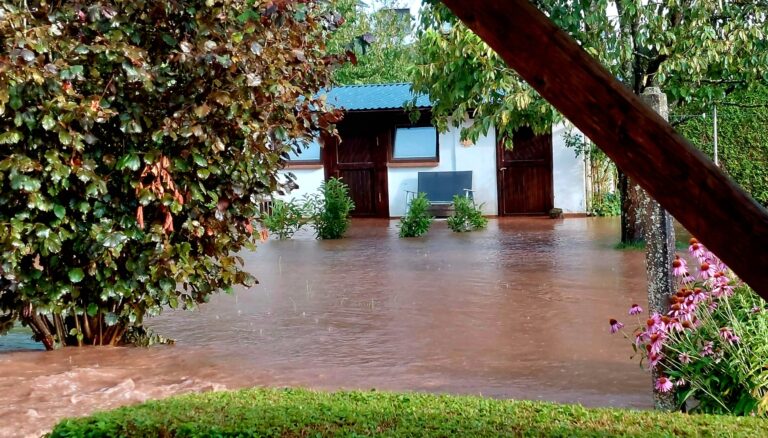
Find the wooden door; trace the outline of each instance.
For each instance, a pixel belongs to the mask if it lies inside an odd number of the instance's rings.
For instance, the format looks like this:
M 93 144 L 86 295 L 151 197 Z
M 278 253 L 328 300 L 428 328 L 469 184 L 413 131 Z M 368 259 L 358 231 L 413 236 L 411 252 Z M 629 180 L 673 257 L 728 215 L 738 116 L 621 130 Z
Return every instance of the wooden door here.
M 349 186 L 350 195 L 356 205 L 351 214 L 356 217 L 389 217 L 387 181 L 386 148 L 384 144 L 385 136 L 383 131 L 352 117 L 347 117 L 338 127 L 341 140 L 332 141 L 325 160 L 326 178 L 339 177 Z
M 513 150 L 506 149 L 500 140 L 497 146 L 498 180 L 499 190 L 499 215 L 524 215 L 547 214 L 553 207 L 553 177 L 552 154 L 552 137 L 550 133 L 536 136 L 530 128 L 525 127 L 517 131 L 513 137 Z

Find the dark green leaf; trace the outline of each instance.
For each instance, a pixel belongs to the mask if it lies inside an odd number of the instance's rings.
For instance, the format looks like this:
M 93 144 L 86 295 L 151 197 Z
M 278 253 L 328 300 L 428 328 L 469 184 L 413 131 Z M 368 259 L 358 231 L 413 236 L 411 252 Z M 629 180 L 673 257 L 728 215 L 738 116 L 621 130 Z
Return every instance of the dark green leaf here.
M 73 268 L 68 271 L 68 275 L 69 279 L 72 283 L 77 283 L 81 282 L 84 278 L 85 275 L 83 270 L 80 268 Z

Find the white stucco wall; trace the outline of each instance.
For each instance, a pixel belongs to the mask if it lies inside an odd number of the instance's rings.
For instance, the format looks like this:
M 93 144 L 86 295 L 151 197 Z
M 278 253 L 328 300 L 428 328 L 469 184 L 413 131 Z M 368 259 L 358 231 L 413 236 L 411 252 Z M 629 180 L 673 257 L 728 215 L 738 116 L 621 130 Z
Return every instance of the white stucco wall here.
M 280 171 L 279 174 L 283 175 L 289 172 L 294 173 L 296 183 L 299 185 L 299 188 L 283 196 L 277 196 L 275 198 L 287 200 L 300 199 L 306 194 L 315 192 L 321 185 L 324 179 L 324 170 L 322 167 L 317 169 L 292 169 Z
M 553 173 L 554 195 L 554 207 L 562 209 L 564 213 L 586 213 L 586 168 L 584 159 L 576 156 L 574 149 L 566 147 L 564 136 L 568 129 L 563 123 L 553 126 Z
M 496 176 L 495 132 L 492 128 L 488 135 L 479 139 L 476 144 L 469 146 L 462 145 L 460 141 L 459 128 L 453 128 L 447 132 L 439 135 L 440 157 L 439 165 L 435 167 L 414 167 L 404 168 L 390 167 L 388 174 L 388 185 L 390 216 L 395 217 L 403 216 L 407 211 L 406 198 L 406 191 L 416 192 L 418 187 L 418 172 L 431 171 L 472 171 L 474 195 L 477 204 L 484 204 L 482 208 L 483 213 L 487 215 L 497 215 L 498 211 Z

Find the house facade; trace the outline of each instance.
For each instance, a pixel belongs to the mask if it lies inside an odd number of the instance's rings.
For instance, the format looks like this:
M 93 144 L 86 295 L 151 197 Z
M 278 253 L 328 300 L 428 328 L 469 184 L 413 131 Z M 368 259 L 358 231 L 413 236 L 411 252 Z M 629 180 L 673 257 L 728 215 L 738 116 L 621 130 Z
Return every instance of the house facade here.
M 328 91 L 328 102 L 345 110 L 345 118 L 337 124 L 340 139 L 325 138 L 293 157 L 283 172 L 294 173 L 299 188 L 283 197 L 290 200 L 314 192 L 325 179 L 339 177 L 348 184 L 356 207 L 352 215 L 359 217 L 400 217 L 406 213 L 408 193 L 418 191 L 418 172 L 455 171 L 472 171 L 472 188 L 475 201 L 487 216 L 528 215 L 545 215 L 554 207 L 562 209 L 565 214 L 581 214 L 586 212 L 587 189 L 585 161 L 564 145 L 565 126 L 555 126 L 550 134 L 537 136 L 527 129 L 519 130 L 513 139 L 514 148 L 508 151 L 497 138 L 494 129 L 474 143 L 461 142 L 459 127 L 440 134 L 431 124 L 430 102 L 426 96 L 420 96 L 415 103 L 421 113 L 419 120 L 413 122 L 403 108 L 404 103 L 412 99 L 409 84 L 377 84 L 338 87 Z

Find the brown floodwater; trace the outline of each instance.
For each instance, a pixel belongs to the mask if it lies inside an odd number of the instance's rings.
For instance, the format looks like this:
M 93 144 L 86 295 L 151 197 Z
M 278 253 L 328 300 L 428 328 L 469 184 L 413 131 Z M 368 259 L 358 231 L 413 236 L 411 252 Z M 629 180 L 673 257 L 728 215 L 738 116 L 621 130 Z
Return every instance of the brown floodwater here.
M 626 318 L 627 307 L 634 302 L 646 306 L 643 252 L 614 250 L 619 233 L 617 219 L 569 219 L 523 218 L 492 220 L 487 231 L 453 234 L 442 221 L 436 223 L 425 239 L 398 239 L 396 221 L 356 220 L 346 238 L 338 241 L 315 241 L 308 231 L 288 241 L 269 241 L 245 256 L 248 270 L 260 278 L 259 286 L 216 297 L 196 312 L 170 311 L 148 321 L 153 330 L 177 340 L 177 345 L 148 348 L 90 348 L 55 351 L 19 351 L 31 345 L 20 340 L 21 334 L 0 338 L 0 436 L 38 436 L 62 418 L 179 393 L 263 385 L 424 391 L 580 403 L 591 406 L 651 407 L 649 376 L 631 359 L 629 341 L 608 332 L 610 317 Z

